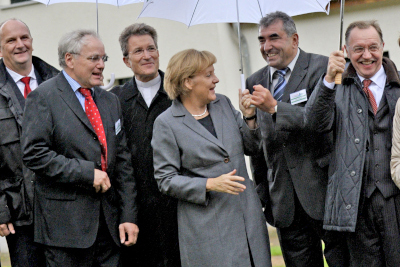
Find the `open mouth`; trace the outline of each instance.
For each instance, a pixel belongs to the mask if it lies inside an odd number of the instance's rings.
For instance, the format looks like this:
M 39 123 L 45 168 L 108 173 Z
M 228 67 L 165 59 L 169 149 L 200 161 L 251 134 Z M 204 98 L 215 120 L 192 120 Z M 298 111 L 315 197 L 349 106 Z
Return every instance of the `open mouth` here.
M 103 79 L 103 76 L 101 72 L 93 72 L 92 75 L 100 79 Z
M 27 50 L 23 51 L 19 51 L 14 53 L 16 55 L 24 54 L 25 53 L 29 51 Z
M 363 61 L 358 63 L 361 63 L 359 64 L 366 65 L 370 65 L 376 62 L 374 61 Z

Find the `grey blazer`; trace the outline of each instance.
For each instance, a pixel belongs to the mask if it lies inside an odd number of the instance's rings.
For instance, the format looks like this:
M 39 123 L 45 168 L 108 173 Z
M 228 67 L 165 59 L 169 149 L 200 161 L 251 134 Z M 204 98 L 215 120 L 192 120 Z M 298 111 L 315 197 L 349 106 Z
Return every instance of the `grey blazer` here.
M 180 251 L 182 266 L 206 266 L 225 267 L 250 266 L 250 260 L 249 247 L 256 266 L 271 266 L 268 233 L 260 202 L 255 191 L 252 181 L 248 178 L 244 157 L 244 153 L 248 154 L 258 150 L 257 143 L 251 139 L 259 140 L 259 130 L 250 130 L 243 121 L 239 112 L 235 110 L 228 98 L 222 95 L 217 94 L 217 99 L 208 105 L 209 112 L 215 128 L 218 138 L 214 137 L 210 132 L 191 116 L 179 100 L 175 100 L 170 108 L 160 115 L 155 121 L 153 134 L 152 145 L 154 152 L 154 159 L 155 177 L 161 192 L 179 199 L 178 206 L 178 216 Z M 206 192 L 206 184 L 207 178 L 214 178 L 232 171 L 234 169 L 238 170 L 236 174 L 245 178 L 246 190 L 239 195 L 215 192 Z
M 332 139 L 330 134 L 318 134 L 305 128 L 303 121 L 303 114 L 306 101 L 295 105 L 290 104 L 290 94 L 305 89 L 308 99 L 321 76 L 327 69 L 328 57 L 309 53 L 300 50 L 300 54 L 291 75 L 282 98 L 282 102 L 278 102 L 277 113 L 272 116 L 268 113 L 258 110 L 258 120 L 261 130 L 263 151 L 262 155 L 252 160 L 255 179 L 258 183 L 257 190 L 266 207 L 265 211 L 268 222 L 277 227 L 288 227 L 293 222 L 295 206 L 295 192 L 304 210 L 311 218 L 318 220 L 323 219 L 326 190 L 328 178 L 328 166 L 330 154 L 332 150 Z M 246 82 L 246 88 L 252 89 L 254 85 L 260 84 L 267 88 L 272 88 L 270 77 L 270 67 L 266 66 L 249 77 Z
M 107 171 L 112 187 L 105 193 L 96 193 L 93 187 L 94 169 L 101 169 L 101 151 L 97 136 L 86 114 L 73 91 L 62 73 L 43 83 L 35 90 L 30 93 L 26 101 L 25 113 L 23 121 L 22 146 L 24 164 L 36 174 L 34 206 L 34 226 L 35 242 L 51 246 L 77 248 L 87 248 L 93 245 L 96 239 L 99 224 L 100 210 L 102 209 L 110 233 L 116 244 L 120 246 L 118 226 L 121 222 L 136 222 L 136 214 L 135 197 L 136 193 L 130 154 L 126 142 L 120 105 L 118 98 L 113 94 L 99 88 L 95 87 L 94 92 L 94 100 L 99 110 L 106 136 L 107 146 Z M 117 129 L 120 122 L 121 130 Z

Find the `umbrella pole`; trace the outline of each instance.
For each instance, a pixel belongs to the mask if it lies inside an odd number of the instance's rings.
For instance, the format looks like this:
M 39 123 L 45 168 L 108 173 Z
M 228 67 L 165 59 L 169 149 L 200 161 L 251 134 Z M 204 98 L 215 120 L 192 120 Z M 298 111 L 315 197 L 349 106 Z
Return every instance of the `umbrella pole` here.
M 99 34 L 98 23 L 98 0 L 96 0 L 96 26 L 97 34 Z
M 242 91 L 246 89 L 244 74 L 243 69 L 243 58 L 242 54 L 241 39 L 241 33 L 240 26 L 239 13 L 238 0 L 236 0 L 237 14 L 238 35 L 239 43 L 240 58 L 240 62 L 241 80 L 241 87 Z
M 342 45 L 343 27 L 343 22 L 344 10 L 345 0 L 341 0 L 340 9 L 340 29 L 339 46 L 339 50 L 342 50 Z M 335 77 L 335 84 L 341 84 L 342 80 L 342 75 L 341 73 L 337 73 Z

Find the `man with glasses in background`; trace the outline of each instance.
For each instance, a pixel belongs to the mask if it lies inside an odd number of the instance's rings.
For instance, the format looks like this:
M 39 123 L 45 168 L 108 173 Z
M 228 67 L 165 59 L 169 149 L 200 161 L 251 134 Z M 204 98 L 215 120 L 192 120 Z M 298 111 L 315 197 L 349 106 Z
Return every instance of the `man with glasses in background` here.
M 36 173 L 34 217 L 35 242 L 43 244 L 47 267 L 59 266 L 68 267 L 119 266 L 120 244 L 130 246 L 136 242 L 138 231 L 136 224 L 135 184 L 129 151 L 127 147 L 120 104 L 116 96 L 98 87 L 102 83 L 105 64 L 107 60 L 103 43 L 94 31 L 76 30 L 63 36 L 59 43 L 58 52 L 60 65 L 63 69 L 62 73 L 40 86 L 27 97 L 23 128 L 22 139 L 23 159 L 26 166 Z
M 150 26 L 142 23 L 140 24 L 133 24 L 125 28 L 121 34 L 119 40 L 123 56 L 123 60 L 127 67 L 131 69 L 134 75 L 129 81 L 122 86 L 117 86 L 112 90 L 120 99 L 124 118 L 128 145 L 132 156 L 132 163 L 137 186 L 138 218 L 138 224 L 140 231 L 137 244 L 133 247 L 123 248 L 121 259 L 124 267 L 132 266 L 155 267 L 180 267 L 180 260 L 177 225 L 177 204 L 176 200 L 160 193 L 156 182 L 154 178 L 153 155 L 151 144 L 154 120 L 170 106 L 171 102 L 163 88 L 164 73 L 159 70 L 159 55 L 156 30 Z
M 384 43 L 381 29 L 376 21 L 355 21 L 348 26 L 345 36 L 346 43 L 344 48 L 351 62 L 345 72 L 345 60 L 343 51 L 333 52 L 330 56 L 326 75 L 322 77 L 306 106 L 306 124 L 315 130 L 323 132 L 333 131 L 335 147 L 330 164 L 324 223 L 324 229 L 345 232 L 347 242 L 350 254 L 351 266 L 400 266 L 400 191 L 391 179 L 390 167 L 393 117 L 396 103 L 400 95 L 400 81 L 394 63 L 383 56 Z M 337 73 L 343 73 L 342 85 L 335 85 L 335 77 Z

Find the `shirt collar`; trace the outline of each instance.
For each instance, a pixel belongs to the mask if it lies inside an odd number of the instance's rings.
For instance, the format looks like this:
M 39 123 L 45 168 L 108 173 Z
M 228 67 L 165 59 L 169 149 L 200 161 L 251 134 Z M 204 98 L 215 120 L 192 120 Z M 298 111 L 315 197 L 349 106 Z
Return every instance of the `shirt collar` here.
M 147 82 L 145 82 L 139 81 L 135 76 L 135 80 L 138 87 L 144 88 L 148 88 L 156 85 L 161 82 L 161 78 L 160 75 L 156 75 L 158 76 L 153 79 Z
M 385 87 L 386 79 L 386 75 L 383 67 L 382 65 L 378 72 L 372 77 L 368 79 L 370 80 L 374 83 L 381 89 L 382 89 Z M 366 78 L 365 78 L 361 76 L 357 73 L 358 76 L 362 83 Z
M 64 76 L 67 80 L 73 91 L 76 93 L 76 92 L 80 87 L 81 89 L 81 85 L 71 77 L 63 70 L 62 71 L 62 72 Z M 92 91 L 92 96 L 94 92 L 94 89 L 92 88 L 88 88 Z
M 32 67 L 30 73 L 26 76 L 21 75 L 18 73 L 12 70 L 7 67 L 6 68 L 7 71 L 10 75 L 16 84 L 20 80 L 25 77 L 29 77 L 36 80 L 36 77 L 33 64 L 32 63 Z
M 298 47 L 296 55 L 293 60 L 289 63 L 287 67 L 289 68 L 290 72 L 293 71 L 294 67 L 296 63 L 300 53 L 300 49 Z M 273 77 L 274 73 L 278 70 L 275 68 L 270 66 L 270 77 L 272 81 Z

